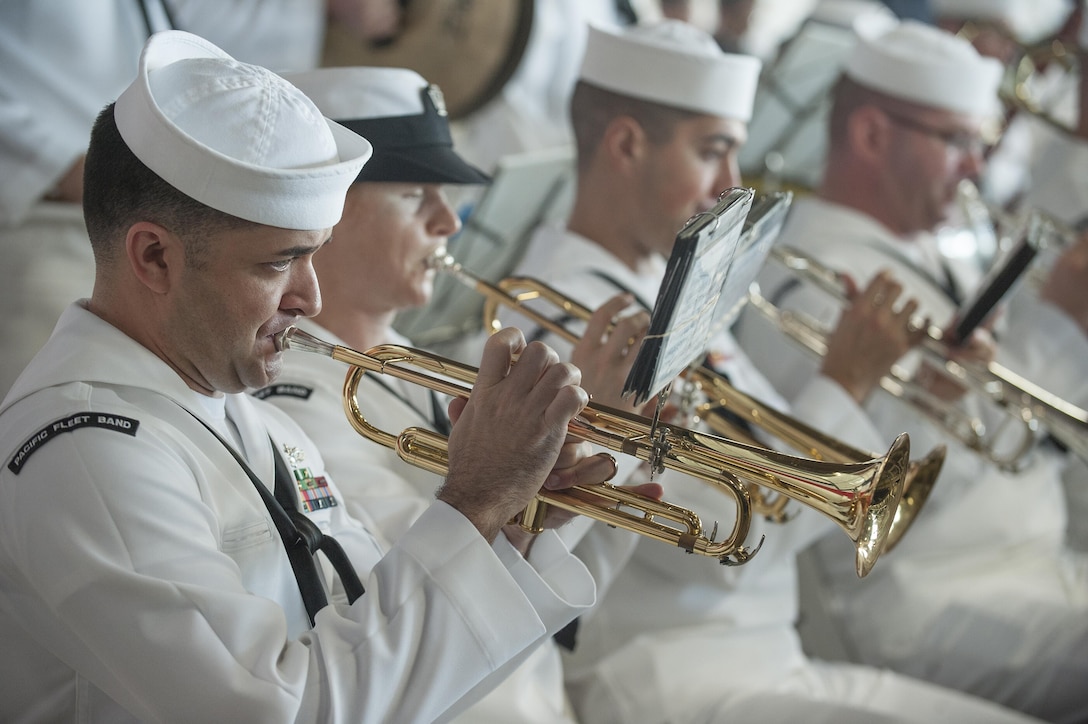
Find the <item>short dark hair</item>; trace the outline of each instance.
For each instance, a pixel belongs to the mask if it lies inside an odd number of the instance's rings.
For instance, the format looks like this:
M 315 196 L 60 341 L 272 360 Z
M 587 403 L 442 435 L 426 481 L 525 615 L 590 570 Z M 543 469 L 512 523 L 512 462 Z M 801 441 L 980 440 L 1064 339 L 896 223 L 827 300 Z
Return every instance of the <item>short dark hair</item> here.
M 85 163 L 83 205 L 84 216 L 95 259 L 98 265 L 113 263 L 119 255 L 124 234 L 131 225 L 140 221 L 154 222 L 178 234 L 185 243 L 186 263 L 197 268 L 203 264 L 209 235 L 219 231 L 246 227 L 255 223 L 219 211 L 197 201 L 176 189 L 151 170 L 136 157 L 121 137 L 114 115 L 114 104 L 110 104 L 98 115 L 92 130 Z
M 828 123 L 828 139 L 830 148 L 837 148 L 845 141 L 849 118 L 858 109 L 864 106 L 875 106 L 891 113 L 909 114 L 912 109 L 917 109 L 918 105 L 863 86 L 842 74 L 830 91 L 832 102 Z
M 670 140 L 678 123 L 701 115 L 697 112 L 677 108 L 612 92 L 580 80 L 576 85 L 570 102 L 570 116 L 576 142 L 579 166 L 586 164 L 595 152 L 609 124 L 617 117 L 628 116 L 638 122 L 651 142 L 658 146 Z

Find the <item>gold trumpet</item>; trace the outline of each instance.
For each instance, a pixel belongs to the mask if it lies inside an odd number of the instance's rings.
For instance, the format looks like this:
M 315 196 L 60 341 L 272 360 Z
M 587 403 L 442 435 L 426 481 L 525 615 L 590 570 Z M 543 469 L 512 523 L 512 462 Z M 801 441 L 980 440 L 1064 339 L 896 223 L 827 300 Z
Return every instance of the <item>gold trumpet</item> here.
M 1023 433 L 1018 444 L 1006 453 L 997 448 L 1001 425 L 995 434 L 988 430 L 982 420 L 971 416 L 958 407 L 934 396 L 913 381 L 905 371 L 896 367 L 880 381 L 882 389 L 905 402 L 948 432 L 968 448 L 982 455 L 1004 470 L 1020 470 L 1036 441 L 1035 434 L 1043 427 L 1081 457 L 1088 457 L 1088 412 L 1062 399 L 998 363 L 979 364 L 961 363 L 953 360 L 950 347 L 939 328 L 929 326 L 919 349 L 951 377 L 1000 407 L 1008 414 L 1006 422 L 1020 425 Z M 818 356 L 826 353 L 826 332 L 813 320 L 800 313 L 784 312 L 760 295 L 754 285 L 749 294 L 749 305 L 767 317 L 790 338 Z M 846 302 L 847 298 L 841 275 L 797 250 L 776 246 L 771 251 L 770 258 L 839 301 Z
M 998 91 L 998 97 L 1009 111 L 1026 113 L 1042 121 L 1053 128 L 1067 134 L 1075 132 L 1071 126 L 1048 111 L 1046 100 L 1040 97 L 1034 82 L 1042 69 L 1051 64 L 1060 68 L 1067 78 L 1079 72 L 1078 54 L 1056 35 L 1031 44 L 1023 43 L 1005 27 L 988 23 L 966 22 L 957 34 L 973 43 L 980 32 L 994 32 L 1003 37 L 1015 47 L 1015 53 L 1006 66 Z M 1069 90 L 1067 81 L 1060 90 L 1056 89 L 1050 94 L 1055 97 Z
M 431 260 L 432 267 L 452 275 L 484 296 L 485 300 L 482 314 L 485 328 L 490 335 L 503 328 L 498 313 L 501 306 L 513 308 L 546 330 L 573 344 L 577 344 L 580 337 L 558 322 L 532 308 L 524 305 L 535 300 L 543 300 L 562 312 L 564 316 L 585 322 L 592 315 L 592 311 L 550 286 L 531 277 L 508 277 L 492 284 L 468 272 L 448 254 L 441 250 Z M 786 518 L 785 508 L 789 498 L 770 499 L 760 488 L 749 489 L 752 509 L 755 513 L 775 522 L 784 522 Z
M 851 447 L 738 391 L 721 376 L 708 369 L 691 367 L 684 376 L 695 383 L 711 401 L 696 411 L 717 434 L 754 446 L 760 446 L 759 441 L 712 410 L 717 405 L 727 409 L 814 459 L 845 463 L 863 463 L 878 456 Z M 531 277 L 508 277 L 493 285 L 469 273 L 448 254 L 441 253 L 433 260 L 436 268 L 454 275 L 486 298 L 483 313 L 485 327 L 493 334 L 502 327 L 497 314 L 500 306 L 513 308 L 542 328 L 573 344 L 577 344 L 581 338 L 562 324 L 526 304 L 536 300 L 543 300 L 562 312 L 563 316 L 580 321 L 588 320 L 593 311 L 546 284 Z M 904 480 L 904 494 L 894 514 L 885 551 L 891 550 L 901 539 L 928 498 L 943 464 L 946 450 L 939 445 L 920 460 L 908 462 Z M 759 486 L 749 490 L 753 512 L 780 524 L 788 519 L 786 496 L 768 496 Z
M 1034 224 L 1038 227 L 1035 231 L 1040 246 L 1045 249 L 1063 250 L 1076 242 L 1081 233 L 1076 228 L 1044 210 L 1037 208 L 1026 208 L 1016 211 L 1010 211 L 984 198 L 976 184 L 971 179 L 964 179 L 957 185 L 957 202 L 968 216 L 980 216 L 994 228 L 998 240 L 1003 244 L 1009 242 Z
M 747 411 L 746 421 L 788 444 L 796 450 L 814 459 L 843 463 L 860 462 L 873 458 L 874 454 L 859 450 L 796 419 L 788 418 L 735 388 L 717 373 L 703 367 L 692 367 L 686 374 L 703 392 L 708 401 L 696 408 L 696 414 L 715 433 L 746 444 L 759 445 L 758 441 L 746 430 L 732 421 L 723 411 Z M 895 512 L 884 553 L 892 551 L 913 523 L 931 493 L 946 457 L 946 447 L 940 444 L 921 459 L 909 461 L 904 481 L 904 494 Z M 787 518 L 785 507 L 789 498 L 780 497 L 766 503 L 782 522 Z
M 1039 73 L 1039 69 L 1048 64 L 1054 64 L 1063 70 L 1067 78 L 1081 72 L 1076 55 L 1059 38 L 1053 38 L 1031 46 L 1019 45 L 1019 52 L 1013 62 L 1007 67 L 1005 76 L 998 92 L 999 97 L 1006 106 L 1013 110 L 1026 113 L 1042 121 L 1053 128 L 1065 134 L 1072 134 L 1075 129 L 1067 122 L 1060 119 L 1045 108 L 1046 104 L 1033 89 L 1033 81 Z
M 540 491 L 534 504 L 522 514 L 523 526 L 532 531 L 550 504 L 732 565 L 744 564 L 759 550 L 744 546 L 752 516 L 750 497 L 741 480 L 773 490 L 821 512 L 839 525 L 855 543 L 857 574 L 865 577 L 886 547 L 888 533 L 901 498 L 910 445 L 906 435 L 899 436 L 885 457 L 860 463 L 833 463 L 800 458 L 663 423 L 654 424 L 645 418 L 591 403 L 569 426 L 569 433 L 577 438 L 649 463 L 654 470 L 670 469 L 696 477 L 734 499 L 737 509 L 737 520 L 728 538 L 716 542 L 716 528 L 707 534 L 693 511 L 625 491 L 607 484 L 574 487 L 568 491 Z M 383 344 L 364 353 L 326 342 L 291 326 L 275 338 L 278 350 L 296 349 L 331 357 L 351 366 L 342 392 L 348 421 L 364 437 L 396 450 L 404 461 L 442 475 L 448 472 L 447 438 L 435 432 L 414 426 L 394 435 L 375 427 L 364 418 L 357 401 L 357 388 L 365 372 L 386 374 L 445 394 L 468 398 L 477 372 L 476 368 L 407 347 Z

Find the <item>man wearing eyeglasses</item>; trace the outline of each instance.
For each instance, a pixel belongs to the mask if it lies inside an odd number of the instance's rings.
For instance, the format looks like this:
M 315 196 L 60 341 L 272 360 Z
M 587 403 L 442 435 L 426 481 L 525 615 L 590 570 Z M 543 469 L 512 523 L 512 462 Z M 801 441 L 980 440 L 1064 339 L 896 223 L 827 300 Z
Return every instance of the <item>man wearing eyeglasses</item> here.
M 889 396 L 872 395 L 865 408 L 886 437 L 907 430 L 917 451 L 948 443 L 950 452 L 934 494 L 907 540 L 862 585 L 837 571 L 837 541 L 822 542 L 814 559 L 851 658 L 987 697 L 1051 721 L 1085 721 L 1088 703 L 1082 685 L 1088 673 L 1088 580 L 1084 562 L 1064 549 L 1066 512 L 1060 474 L 1068 456 L 1052 448 L 1039 449 L 1023 471 L 1007 473 L 952 439 L 947 427 Z M 983 122 L 994 110 L 1002 66 L 979 55 L 967 41 L 932 27 L 908 21 L 883 28 L 858 27 L 858 42 L 832 95 L 827 166 L 816 196 L 798 201 L 778 243 L 800 249 L 863 284 L 879 270 L 889 269 L 933 322 L 945 326 L 979 280 L 979 271 L 942 256 L 932 233 L 946 218 L 962 179 L 976 179 L 984 170 Z M 1083 381 L 1088 342 L 1062 304 L 1043 303 L 1009 321 L 997 354 L 1000 361 L 1031 376 L 1031 358 L 1046 364 L 1043 386 Z M 754 361 L 788 398 L 814 375 L 814 363 L 750 311 L 745 314 L 738 337 Z M 932 402 L 983 420 L 992 431 L 1002 415 L 910 355 L 899 361 L 932 396 Z M 840 314 L 835 301 L 777 269 L 767 269 L 760 280 L 764 295 L 786 308 L 805 312 L 830 325 Z M 983 331 L 961 349 L 962 356 L 982 360 L 996 349 Z

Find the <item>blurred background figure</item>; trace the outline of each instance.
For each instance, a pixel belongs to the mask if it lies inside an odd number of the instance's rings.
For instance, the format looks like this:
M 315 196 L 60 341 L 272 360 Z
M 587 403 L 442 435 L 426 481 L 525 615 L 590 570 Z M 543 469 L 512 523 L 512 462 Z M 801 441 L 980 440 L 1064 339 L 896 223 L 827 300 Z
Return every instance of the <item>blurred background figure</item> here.
M 883 4 L 893 11 L 898 18 L 905 19 L 911 19 L 928 23 L 932 22 L 932 17 L 931 0 L 883 0 Z
M 612 0 L 551 0 L 534 3 L 531 27 L 524 53 L 513 74 L 493 99 L 469 116 L 455 120 L 453 125 L 456 144 L 465 158 L 487 172 L 493 171 L 499 159 L 506 155 L 527 151 L 571 145 L 572 137 L 567 118 L 570 94 L 576 80 L 578 65 L 585 44 L 588 25 L 615 28 L 634 23 L 637 16 L 629 3 Z
M 691 23 L 692 19 L 693 4 L 692 0 L 659 0 L 660 9 L 663 18 L 678 20 Z
M 714 37 L 723 51 L 731 53 L 747 52 L 744 40 L 749 30 L 756 0 L 719 0 L 718 7 L 718 21 Z
M 1088 174 L 1084 173 L 1088 165 L 1088 74 L 1084 71 L 1088 63 L 1088 8 L 1080 4 L 1066 25 L 1073 30 L 1065 35 L 1076 69 L 1073 73 L 1076 85 L 1069 95 L 1074 106 L 1069 115 L 1054 114 L 1058 124 L 1046 124 L 1050 129 L 1049 141 L 1040 150 L 1036 159 L 1033 183 L 1023 197 L 1022 208 L 1038 208 L 1054 216 L 1069 226 L 1082 230 L 1088 225 Z
M 1003 131 L 997 144 L 988 157 L 988 167 L 977 184 L 985 201 L 1007 208 L 1018 204 L 1022 196 L 1031 188 L 1036 172 L 1046 173 L 1037 164 L 1039 153 L 1052 141 L 1053 129 L 1025 109 L 1031 105 L 1071 125 L 1075 114 L 1076 95 L 1067 61 L 1074 44 L 1071 37 L 1074 3 L 1070 0 L 932 0 L 935 23 L 941 28 L 969 40 L 982 55 L 996 59 L 1006 68 L 1001 93 L 1005 108 Z

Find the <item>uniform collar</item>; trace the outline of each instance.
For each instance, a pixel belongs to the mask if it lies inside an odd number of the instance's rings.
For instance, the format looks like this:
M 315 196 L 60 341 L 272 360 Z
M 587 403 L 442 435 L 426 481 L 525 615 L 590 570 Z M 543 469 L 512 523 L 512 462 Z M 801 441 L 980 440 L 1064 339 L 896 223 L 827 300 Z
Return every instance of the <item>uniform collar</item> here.
M 646 265 L 647 272 L 637 273 L 624 264 L 619 258 L 597 243 L 569 229 L 552 227 L 551 232 L 561 237 L 552 245 L 541 245 L 552 249 L 548 256 L 563 265 L 563 274 L 577 274 L 581 269 L 590 272 L 607 269 L 608 275 L 652 305 L 656 299 L 657 292 L 665 271 L 667 260 L 661 256 L 656 256 L 651 263 Z M 572 266 L 570 260 L 577 260 Z
M 205 407 L 196 396 L 201 394 L 189 388 L 173 369 L 148 349 L 117 328 L 88 310 L 89 299 L 82 299 L 70 305 L 62 314 L 50 338 L 13 386 L 0 407 L 0 413 L 19 400 L 43 389 L 76 382 L 148 389 L 171 399 L 201 417 L 207 416 Z

